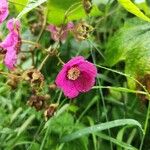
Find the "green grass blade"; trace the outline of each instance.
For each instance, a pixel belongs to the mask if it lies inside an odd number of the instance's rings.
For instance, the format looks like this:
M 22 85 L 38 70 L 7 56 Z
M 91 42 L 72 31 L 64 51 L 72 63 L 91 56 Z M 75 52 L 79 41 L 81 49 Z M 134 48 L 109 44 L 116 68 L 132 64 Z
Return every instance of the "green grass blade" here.
M 143 131 L 141 124 L 137 121 L 133 119 L 120 119 L 118 120 L 111 121 L 109 122 L 103 123 L 96 125 L 90 126 L 92 127 L 87 127 L 83 129 L 82 129 L 70 134 L 63 137 L 62 136 L 61 142 L 66 142 L 71 141 L 73 140 L 89 134 L 101 131 L 112 128 L 125 125 L 133 125 L 137 126 Z
M 109 136 L 101 133 L 97 133 L 96 135 L 103 139 L 108 140 L 106 141 L 110 141 L 115 144 L 118 145 L 123 148 L 130 150 L 136 150 L 138 149 L 134 147 L 121 141 L 117 140 L 116 139 Z

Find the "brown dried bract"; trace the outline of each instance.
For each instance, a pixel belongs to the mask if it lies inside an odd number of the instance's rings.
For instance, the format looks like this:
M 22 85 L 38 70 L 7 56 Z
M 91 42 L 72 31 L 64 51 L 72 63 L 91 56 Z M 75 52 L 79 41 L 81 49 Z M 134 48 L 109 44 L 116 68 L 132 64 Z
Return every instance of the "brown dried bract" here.
M 53 116 L 57 109 L 58 105 L 57 102 L 56 104 L 52 104 L 48 106 L 44 113 L 44 116 L 46 121 Z
M 86 13 L 89 14 L 91 12 L 92 6 L 92 0 L 83 0 L 83 6 Z
M 10 71 L 12 72 L 8 74 L 8 77 L 7 84 L 13 89 L 17 88 L 18 83 L 19 84 L 21 77 L 21 71 L 18 69 L 14 69 L 16 70 Z
M 139 77 L 138 81 L 144 86 L 149 93 L 150 93 L 150 74 L 147 74 L 143 77 Z M 147 95 L 139 94 L 138 93 L 139 98 L 143 101 L 149 100 L 148 99 Z M 140 91 L 144 91 L 143 87 L 141 85 L 137 84 L 137 89 Z
M 56 90 L 57 88 L 56 84 L 54 83 L 52 84 L 50 84 L 49 87 L 50 90 Z
M 46 100 L 44 96 L 36 95 L 32 95 L 29 99 L 27 103 L 29 106 L 33 107 L 38 111 L 46 107 Z
M 3 49 L 1 46 L 0 48 L 0 54 L 6 54 L 6 49 Z
M 41 73 L 41 72 L 36 69 L 31 69 L 27 70 L 23 73 L 22 78 L 27 81 L 28 81 L 32 84 L 38 84 L 43 85 L 44 79 L 44 77 Z
M 87 39 L 89 37 L 89 33 L 93 30 L 93 27 L 89 25 L 85 22 L 81 22 L 77 24 L 76 24 L 73 29 L 72 31 L 75 38 L 76 39 L 79 41 L 81 41 Z

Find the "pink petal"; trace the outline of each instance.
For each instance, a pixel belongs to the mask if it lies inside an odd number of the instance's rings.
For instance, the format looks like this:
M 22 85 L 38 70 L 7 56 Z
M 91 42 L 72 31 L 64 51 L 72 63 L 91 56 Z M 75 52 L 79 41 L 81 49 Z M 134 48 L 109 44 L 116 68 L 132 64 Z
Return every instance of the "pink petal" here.
M 47 26 L 47 30 L 51 32 L 57 32 L 56 28 L 57 27 L 51 24 Z
M 20 26 L 20 21 L 15 19 L 16 18 L 14 18 L 10 19 L 7 23 L 7 28 L 10 30 L 8 31 L 12 31 L 19 30 Z
M 9 29 L 9 33 L 3 42 L 0 43 L 0 47 L 1 47 L 6 50 L 6 53 L 4 61 L 5 65 L 11 70 L 14 69 L 15 65 L 17 61 L 17 54 L 18 50 L 19 46 L 18 48 L 18 44 L 20 41 L 20 36 L 19 34 L 20 22 L 14 19 L 10 19 L 7 24 L 7 28 Z
M 94 86 L 95 82 L 95 78 L 93 78 L 86 72 L 82 72 L 80 76 L 77 80 L 74 81 L 74 84 L 76 88 L 79 92 L 87 92 L 88 91 Z
M 55 80 L 57 86 L 61 88 L 65 83 L 66 79 L 67 74 L 66 76 L 67 72 L 67 67 L 63 67 L 63 68 L 59 73 L 56 78 L 56 82 Z
M 7 52 L 5 56 L 4 62 L 7 67 L 11 70 L 14 69 L 15 66 L 13 65 L 15 65 L 17 60 L 17 56 L 16 51 L 15 52 L 13 47 L 11 47 L 7 49 Z
M 86 92 L 88 91 L 94 86 L 95 82 L 95 78 L 97 74 L 97 70 L 94 64 L 91 63 L 87 61 L 86 61 L 82 62 L 82 63 L 78 65 L 78 67 L 81 72 L 81 74 L 78 79 L 74 81 L 76 88 L 81 92 Z
M 1 0 L 0 5 L 0 24 L 6 19 L 9 13 L 8 6 L 8 4 L 6 0 Z
M 73 82 L 69 80 L 66 80 L 64 86 L 62 88 L 63 91 L 65 96 L 66 96 L 71 99 L 72 98 L 74 98 L 78 96 L 79 92 L 76 88 Z
M 14 33 L 16 32 L 11 32 L 11 34 L 10 32 L 2 43 L 0 43 L 0 46 L 4 48 L 4 49 L 8 49 L 7 48 L 16 44 L 17 44 L 18 40 L 18 34 Z
M 66 27 L 67 27 L 67 30 L 73 29 L 74 25 L 73 22 L 69 22 Z
M 56 82 L 55 80 L 57 86 L 62 89 L 65 95 L 66 96 L 70 98 L 72 98 L 76 97 L 79 93 L 77 89 L 75 87 L 73 82 L 67 79 L 66 75 L 67 71 L 67 67 L 64 67 L 59 73 L 56 78 Z
M 59 37 L 60 39 L 59 35 L 59 31 L 56 26 L 55 26 L 51 24 L 51 26 L 50 24 L 47 28 L 47 30 L 51 32 L 51 38 L 55 41 L 59 41 Z
M 91 77 L 95 78 L 97 74 L 97 69 L 94 64 L 87 61 L 83 61 L 85 62 L 80 63 L 78 66 L 81 72 L 83 71 L 88 73 L 86 74 L 89 74 Z
M 84 59 L 85 58 L 81 56 L 78 56 L 74 57 L 63 66 L 71 67 L 75 65 L 77 65 L 85 61 Z
M 68 24 L 61 29 L 61 27 L 58 27 L 54 25 L 50 24 L 47 28 L 47 30 L 51 32 L 51 36 L 54 41 L 60 41 L 58 40 L 62 41 L 66 40 L 69 30 L 71 30 L 74 26 L 75 25 L 71 22 L 68 23 Z M 61 34 L 60 32 L 61 30 Z

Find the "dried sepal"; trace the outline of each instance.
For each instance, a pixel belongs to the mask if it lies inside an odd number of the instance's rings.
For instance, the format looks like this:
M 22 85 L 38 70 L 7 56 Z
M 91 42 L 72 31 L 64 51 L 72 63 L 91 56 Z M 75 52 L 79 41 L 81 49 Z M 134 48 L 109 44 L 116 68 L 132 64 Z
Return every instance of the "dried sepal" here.
M 29 69 L 25 71 L 22 76 L 23 79 L 31 83 L 31 86 L 35 86 L 33 85 L 37 84 L 39 85 L 42 86 L 44 81 L 44 77 L 41 72 L 36 69 Z
M 57 88 L 56 84 L 54 83 L 52 84 L 50 84 L 49 87 L 50 90 L 56 90 Z
M 83 7 L 86 13 L 89 14 L 91 12 L 92 6 L 92 0 L 83 0 Z
M 75 25 L 72 31 L 74 36 L 76 40 L 81 41 L 87 39 L 89 36 L 89 34 L 92 30 L 93 32 L 93 27 L 89 25 L 85 22 L 79 22 L 79 23 Z
M 138 80 L 145 88 L 150 94 L 150 74 L 146 74 L 146 75 L 143 76 L 145 77 L 139 77 Z M 144 102 L 148 100 L 149 99 L 147 95 L 141 94 L 137 94 L 140 99 Z M 141 91 L 145 91 L 141 85 L 137 83 L 137 87 L 136 85 L 137 89 L 137 90 Z
M 38 95 L 32 95 L 29 99 L 27 103 L 29 106 L 33 107 L 38 111 L 46 107 L 47 103 L 46 105 L 46 100 L 44 96 Z
M 44 112 L 44 116 L 46 121 L 53 116 L 56 111 L 58 107 L 58 104 L 56 103 L 54 104 L 50 104 L 46 109 Z

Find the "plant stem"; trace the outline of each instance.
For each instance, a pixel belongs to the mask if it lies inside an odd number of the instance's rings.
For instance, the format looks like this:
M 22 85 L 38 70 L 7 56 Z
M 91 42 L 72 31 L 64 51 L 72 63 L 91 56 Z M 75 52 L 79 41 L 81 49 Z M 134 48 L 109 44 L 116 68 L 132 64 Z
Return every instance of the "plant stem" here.
M 39 72 L 43 67 L 50 55 L 49 54 L 47 55 L 46 56 L 42 62 L 39 68 L 38 69 Z
M 149 100 L 148 107 L 148 108 L 145 121 L 144 128 L 144 134 L 142 138 L 139 150 L 143 150 L 142 149 L 144 142 L 145 137 L 148 126 L 148 123 L 150 111 L 150 102 Z
M 64 65 L 65 64 L 59 56 L 60 55 L 56 55 L 56 56 L 61 64 Z
M 32 45 L 36 45 L 37 47 L 41 47 L 41 45 L 39 43 L 27 40 L 22 40 L 23 43 L 31 44 Z

